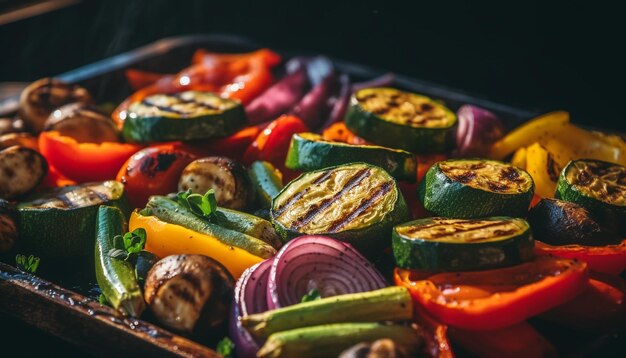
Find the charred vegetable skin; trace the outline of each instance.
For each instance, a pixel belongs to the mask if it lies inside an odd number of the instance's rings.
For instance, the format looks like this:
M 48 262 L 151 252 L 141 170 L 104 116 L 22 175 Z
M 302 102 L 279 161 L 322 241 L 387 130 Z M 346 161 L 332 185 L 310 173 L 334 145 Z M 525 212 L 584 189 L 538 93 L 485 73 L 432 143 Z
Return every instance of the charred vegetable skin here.
M 390 230 L 394 225 L 407 220 L 410 216 L 406 203 L 393 178 L 381 168 L 363 163 L 353 163 L 342 166 L 337 166 L 306 173 L 288 184 L 273 201 L 271 213 L 272 221 L 278 232 L 287 240 L 303 234 L 313 234 L 326 235 L 349 243 L 362 252 L 373 252 L 388 244 L 387 240 Z
M 81 143 L 86 142 L 91 143 L 114 142 L 118 142 L 120 138 L 120 133 L 112 119 L 101 111 L 97 107 L 82 103 L 72 103 L 63 106 L 53 111 L 44 124 L 44 131 L 57 131 L 60 135 L 74 138 L 77 142 Z
M 91 97 L 87 90 L 77 85 L 69 84 L 53 78 L 45 78 L 34 82 L 23 90 L 20 97 L 19 115 L 35 132 L 39 132 L 43 129 L 45 121 L 54 110 L 65 104 L 74 102 L 87 103 L 92 103 Z
M 18 204 L 19 219 L 20 249 L 42 257 L 63 258 L 84 256 L 93 253 L 93 237 L 95 237 L 95 224 L 99 206 L 103 204 L 118 207 L 127 213 L 129 209 L 124 194 L 124 186 L 115 180 L 54 189 L 30 198 L 25 202 Z
M 435 163 L 428 171 L 418 188 L 418 196 L 426 209 L 435 215 L 450 218 L 474 218 L 490 216 L 500 216 L 525 217 L 530 203 L 534 194 L 534 185 L 532 179 L 528 173 L 511 165 L 501 162 L 482 159 L 458 159 Z
M 622 237 L 626 236 L 626 167 L 616 164 L 597 160 L 582 159 L 570 161 L 560 174 L 557 185 L 556 198 L 575 203 L 584 207 L 604 228 Z
M 194 333 L 201 336 L 209 335 L 227 319 L 233 294 L 234 281 L 232 277 L 222 265 L 207 256 L 201 255 L 183 255 L 171 255 L 156 263 L 149 272 L 145 284 L 144 296 L 152 312 L 160 322 L 170 328 L 187 333 Z
M 18 216 L 17 209 L 10 203 L 0 198 L 0 253 L 7 252 L 11 250 L 16 243 L 18 236 L 17 225 Z
M 577 204 L 556 199 L 543 199 L 530 210 L 528 218 L 533 230 L 533 234 L 535 239 L 550 245 L 573 245 L 600 246 L 618 244 L 621 240 L 620 238 L 607 232 L 592 218 L 587 210 L 581 206 Z
M 531 260 L 534 256 L 534 244 L 528 223 L 523 219 L 503 217 L 491 217 L 478 219 L 459 219 L 429 218 L 417 220 L 394 227 L 392 235 L 393 250 L 396 262 L 399 267 L 413 269 L 421 269 L 434 272 L 441 271 L 468 271 L 516 265 Z
M 138 102 L 132 103 L 129 107 L 128 114 L 123 126 L 123 135 L 126 140 L 137 142 L 150 142 L 212 138 L 230 135 L 240 128 L 245 124 L 246 119 L 243 107 L 238 101 L 230 100 L 208 92 L 188 91 L 172 94 L 158 94 L 147 97 Z
M 417 153 L 434 153 L 447 151 L 453 143 L 456 118 L 455 114 L 443 105 L 427 97 L 390 88 L 368 88 L 357 91 L 353 97 L 345 118 L 346 126 L 357 135 L 371 142 L 391 148 L 398 148 Z
M 34 150 L 29 148 L 18 146 L 13 146 L 0 151 L 0 198 L 9 199 L 14 199 L 25 195 L 33 190 L 44 178 L 48 171 L 48 164 L 45 158 L 41 154 Z
M 115 308 L 130 316 L 139 317 L 145 308 L 145 303 L 135 275 L 135 270 L 132 264 L 128 261 L 111 257 L 109 253 L 114 248 L 113 241 L 115 236 L 124 234 L 126 228 L 124 214 L 117 208 L 103 205 L 99 207 L 96 220 L 95 271 L 97 282 L 108 302 Z
M 203 194 L 210 189 L 214 190 L 218 206 L 231 209 L 240 210 L 248 207 L 254 200 L 254 193 L 251 181 L 245 168 L 241 164 L 226 157 L 207 157 L 198 159 L 186 166 L 181 175 L 178 184 L 178 191 L 185 191 L 189 189 L 194 193 Z
M 285 163 L 288 168 L 305 171 L 309 171 L 321 169 L 331 166 L 346 164 L 354 162 L 363 162 L 381 167 L 398 180 L 415 181 L 417 163 L 414 155 L 405 151 L 376 146 L 364 145 L 353 145 L 325 140 L 322 136 L 314 133 L 301 133 L 293 135 Z

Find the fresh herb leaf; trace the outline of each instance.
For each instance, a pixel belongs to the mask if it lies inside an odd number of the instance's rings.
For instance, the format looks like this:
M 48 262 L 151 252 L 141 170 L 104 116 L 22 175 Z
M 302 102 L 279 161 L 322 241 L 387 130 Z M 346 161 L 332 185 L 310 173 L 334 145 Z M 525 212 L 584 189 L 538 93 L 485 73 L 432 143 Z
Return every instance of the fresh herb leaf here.
M 215 197 L 215 193 L 213 189 L 209 189 L 204 195 L 196 194 L 191 193 L 191 189 L 177 194 L 177 202 L 181 205 L 188 209 L 197 216 L 213 221 L 214 217 L 217 212 L 217 202 Z
M 99 303 L 103 305 L 110 306 L 109 302 L 108 301 L 104 295 L 105 294 L 101 293 L 98 298 Z
M 139 214 L 143 216 L 150 216 L 152 215 L 152 211 L 151 208 L 146 207 L 138 211 Z
M 217 353 L 221 354 L 223 357 L 227 358 L 232 357 L 234 353 L 235 345 L 233 341 L 228 337 L 224 337 L 223 339 L 218 342 L 216 349 Z
M 141 251 L 145 247 L 146 239 L 146 233 L 145 229 L 141 228 L 137 228 L 131 232 L 126 233 L 123 237 L 124 249 L 130 254 L 137 253 Z
M 321 298 L 320 293 L 315 289 L 311 289 L 308 293 L 303 296 L 301 300 L 301 303 L 318 300 Z
M 37 270 L 39 266 L 40 262 L 40 258 L 30 254 L 27 258 L 25 255 L 18 254 L 16 257 L 16 267 L 21 270 L 34 274 Z
M 111 249 L 108 253 L 109 256 L 115 259 L 124 260 L 125 260 L 129 257 L 129 253 L 126 251 L 121 249 L 113 248 L 115 249 Z

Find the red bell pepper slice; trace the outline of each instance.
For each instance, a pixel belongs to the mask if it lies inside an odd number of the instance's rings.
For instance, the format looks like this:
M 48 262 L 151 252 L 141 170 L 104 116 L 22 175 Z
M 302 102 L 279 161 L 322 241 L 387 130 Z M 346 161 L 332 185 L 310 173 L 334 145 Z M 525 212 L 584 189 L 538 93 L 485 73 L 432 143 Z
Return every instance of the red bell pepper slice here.
M 42 132 L 39 137 L 39 147 L 41 152 L 50 164 L 64 176 L 79 183 L 86 182 L 113 179 L 121 166 L 127 159 L 142 147 L 138 145 L 114 142 L 92 143 L 79 143 L 74 138 L 60 135 L 57 131 Z
M 181 174 L 185 167 L 198 157 L 195 152 L 179 142 L 156 145 L 145 148 L 132 155 L 119 169 L 116 179 L 125 185 L 125 193 L 131 205 L 135 208 L 143 208 L 151 195 L 164 195 L 177 191 L 178 183 Z
M 135 90 L 139 90 L 152 84 L 160 80 L 167 75 L 165 74 L 156 73 L 147 71 L 143 71 L 134 69 L 128 69 L 125 73 L 128 82 L 131 87 Z
M 203 143 L 194 143 L 193 145 L 203 152 L 208 156 L 225 156 L 242 163 L 244 154 L 247 149 L 258 136 L 263 129 L 255 125 L 240 130 L 237 132 L 227 137 L 217 139 Z
M 598 246 L 569 245 L 557 246 L 550 245 L 539 241 L 535 241 L 535 253 L 538 255 L 551 255 L 571 259 L 577 259 L 587 263 L 590 270 L 611 274 L 618 275 L 626 269 L 626 238 L 621 243 L 616 245 Z
M 357 145 L 372 144 L 368 142 L 364 139 L 358 136 L 349 130 L 346 126 L 344 122 L 337 122 L 327 128 L 323 131 L 322 135 L 325 140 L 334 141 Z
M 474 331 L 466 330 L 450 327 L 448 332 L 454 343 L 457 344 L 469 352 L 479 357 L 490 357 L 497 358 L 501 357 L 514 358 L 523 358 L 558 357 L 557 349 L 535 329 L 529 324 L 525 322 L 521 322 L 512 326 L 495 330 L 483 331 Z
M 420 305 L 414 305 L 414 318 L 421 330 L 422 336 L 424 338 L 423 355 L 427 357 L 436 358 L 453 358 L 454 356 L 451 345 L 448 338 L 448 327 L 430 316 Z
M 485 271 L 442 273 L 432 275 L 396 268 L 394 274 L 396 284 L 407 287 L 416 303 L 420 305 L 435 318 L 448 325 L 469 330 L 491 330 L 511 326 L 570 300 L 585 290 L 588 280 L 588 270 L 585 262 L 545 256 L 537 258 L 533 261 L 510 267 Z
M 293 134 L 307 132 L 308 128 L 301 119 L 292 115 L 284 115 L 273 121 L 264 129 L 260 133 L 248 148 L 244 155 L 244 164 L 249 165 L 253 162 L 259 160 L 269 162 L 281 171 L 286 180 L 292 180 L 298 172 L 285 168 L 285 161 L 287 153 Z

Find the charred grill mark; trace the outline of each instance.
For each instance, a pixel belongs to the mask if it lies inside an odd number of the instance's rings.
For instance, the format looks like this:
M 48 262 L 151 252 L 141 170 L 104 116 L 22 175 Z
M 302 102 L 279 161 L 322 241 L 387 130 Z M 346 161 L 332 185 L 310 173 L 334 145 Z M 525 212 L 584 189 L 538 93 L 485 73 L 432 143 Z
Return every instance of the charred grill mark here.
M 463 184 L 467 184 L 473 180 L 477 177 L 477 174 L 471 171 L 466 172 L 452 177 L 451 179 L 455 180 Z
M 461 233 L 469 233 L 485 229 L 491 227 L 495 227 L 500 226 L 504 223 L 500 222 L 495 222 L 487 223 L 483 225 L 469 228 L 458 227 L 458 224 L 465 223 L 472 223 L 472 221 L 465 222 L 459 222 L 452 224 L 441 223 L 435 225 L 416 227 L 406 231 L 407 233 L 412 234 L 425 229 L 426 228 L 435 228 L 439 226 L 443 228 L 451 226 L 454 230 L 453 232 L 441 231 L 443 232 L 435 233 L 431 234 L 431 237 L 435 239 L 443 237 L 450 236 Z M 498 230 L 494 231 L 494 234 L 499 235 L 498 232 L 508 232 L 513 233 L 515 232 L 514 228 L 509 230 Z M 476 240 L 480 240 L 484 238 L 479 238 Z
M 145 99 L 140 102 L 144 105 L 156 108 L 161 111 L 166 112 L 177 114 L 178 114 L 182 116 L 189 114 L 186 112 L 177 110 L 173 108 L 172 107 L 159 105 L 153 102 L 152 103 L 149 99 Z
M 512 182 L 519 183 L 524 182 L 523 178 L 520 178 L 519 172 L 514 168 L 512 167 L 507 167 L 501 170 L 500 177 L 503 180 L 507 180 Z
M 56 198 L 58 198 L 58 200 L 62 202 L 66 208 L 71 209 L 75 208 L 76 206 L 74 202 L 66 195 L 60 195 Z
M 492 181 L 488 181 L 487 183 L 487 187 L 488 187 L 490 191 L 497 192 L 502 192 L 506 191 L 510 188 L 508 184 L 504 183 L 501 183 Z
M 552 155 L 548 151 L 547 158 L 547 172 L 551 181 L 556 182 L 558 181 L 558 178 L 561 171 L 561 169 L 558 164 L 559 163 L 556 163 Z
M 212 105 L 208 103 L 200 102 L 197 101 L 192 98 L 193 99 L 186 99 L 182 97 L 182 93 L 174 93 L 176 94 L 169 95 L 169 97 L 174 98 L 180 103 L 185 104 L 192 104 L 196 106 L 197 107 L 201 107 L 212 110 L 219 110 L 219 108 Z
M 379 200 L 393 188 L 391 182 L 386 182 L 377 187 L 374 192 L 367 198 L 362 200 L 358 207 L 354 211 L 339 218 L 334 221 L 330 226 L 328 232 L 335 233 L 355 219 L 364 213 L 367 209 L 371 208 L 373 204 Z
M 374 110 L 373 109 L 373 113 L 377 114 L 378 115 L 382 115 L 386 114 L 389 110 L 391 108 L 385 107 L 380 107 L 382 108 L 378 108 Z
M 84 188 L 86 192 L 89 197 L 94 197 L 98 198 L 101 202 L 105 202 L 109 200 L 109 197 L 102 193 L 95 191 L 92 189 L 88 187 Z
M 2 168 L 3 170 L 4 176 L 10 179 L 12 179 L 15 175 L 15 173 L 13 169 L 8 167 L 4 167 Z
M 421 112 L 426 112 L 430 111 L 434 109 L 434 106 L 432 104 L 428 103 L 422 103 L 420 108 Z
M 172 285 L 170 286 L 171 294 L 174 296 L 186 302 L 191 304 L 195 304 L 195 298 L 192 292 L 191 293 L 186 285 Z M 174 302 L 173 299 L 172 302 Z
M 470 165 L 469 169 L 472 170 L 477 170 L 485 168 L 487 165 L 487 163 L 483 162 L 477 162 L 479 163 L 474 163 Z
M 159 153 L 155 156 L 148 156 L 141 162 L 140 167 L 140 171 L 147 176 L 151 178 L 155 176 L 157 172 L 161 171 L 165 171 L 178 159 L 178 155 L 175 153 Z
M 276 217 L 279 217 L 281 215 L 289 208 L 294 204 L 307 192 L 315 185 L 320 184 L 329 179 L 334 171 L 328 171 L 314 180 L 311 185 L 303 190 L 296 193 L 286 201 L 284 205 L 276 211 Z
M 360 170 L 349 179 L 341 190 L 328 199 L 326 199 L 315 205 L 312 205 L 305 214 L 297 219 L 291 224 L 291 228 L 298 229 L 308 224 L 313 218 L 327 209 L 334 201 L 338 199 L 344 194 L 360 184 L 362 180 L 369 176 L 371 172 L 369 168 L 365 168 Z

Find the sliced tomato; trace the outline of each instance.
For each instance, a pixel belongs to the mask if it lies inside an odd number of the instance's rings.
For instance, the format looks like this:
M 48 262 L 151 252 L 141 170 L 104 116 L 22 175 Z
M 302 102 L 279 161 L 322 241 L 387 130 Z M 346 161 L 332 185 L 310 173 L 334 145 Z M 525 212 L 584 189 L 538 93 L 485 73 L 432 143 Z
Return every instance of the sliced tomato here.
M 581 260 L 587 263 L 590 270 L 611 274 L 618 275 L 626 269 L 626 239 L 617 245 L 595 246 L 572 245 L 554 246 L 539 241 L 535 241 L 535 251 L 537 255 L 551 255 L 565 258 Z
M 587 287 L 588 277 L 587 264 L 579 261 L 545 256 L 516 266 L 498 269 L 472 272 L 458 272 L 430 274 L 396 268 L 394 274 L 396 284 L 408 287 L 414 300 L 436 319 L 453 327 L 470 330 L 491 330 L 511 326 L 557 306 L 574 298 Z
M 121 182 L 125 185 L 125 192 L 130 203 L 135 208 L 143 208 L 151 195 L 165 195 L 172 192 L 176 192 L 179 179 L 182 172 L 187 165 L 197 158 L 197 155 L 180 144 L 176 143 L 168 143 L 144 148 L 133 155 L 122 165 L 117 174 L 117 180 Z
M 124 162 L 142 147 L 132 144 L 114 142 L 92 143 L 79 143 L 74 138 L 60 135 L 57 131 L 50 132 L 42 132 L 39 137 L 39 147 L 41 152 L 52 166 L 62 175 L 79 183 L 86 182 L 113 179 Z

